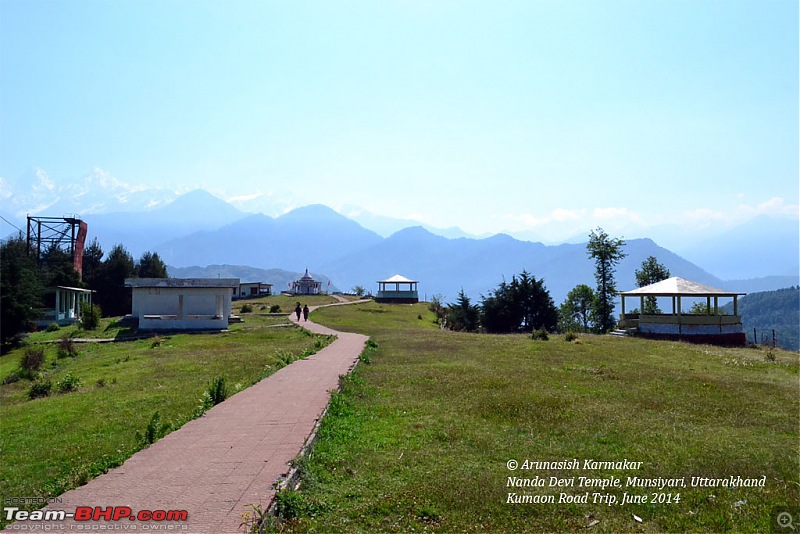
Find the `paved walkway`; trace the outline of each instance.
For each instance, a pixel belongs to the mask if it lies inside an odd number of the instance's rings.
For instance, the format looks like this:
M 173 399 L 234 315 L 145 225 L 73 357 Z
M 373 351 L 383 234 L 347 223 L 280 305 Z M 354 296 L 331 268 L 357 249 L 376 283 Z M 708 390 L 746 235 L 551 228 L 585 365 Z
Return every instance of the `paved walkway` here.
M 133 530 L 167 530 L 195 534 L 230 534 L 241 532 L 242 513 L 252 511 L 251 504 L 266 510 L 274 495 L 273 484 L 290 469 L 288 463 L 298 455 L 329 401 L 330 392 L 338 388 L 339 377 L 352 369 L 368 338 L 360 334 L 340 333 L 312 322 L 300 320 L 302 326 L 316 333 L 337 335 L 338 339 L 314 355 L 295 362 L 211 409 L 201 418 L 194 420 L 133 456 L 121 466 L 61 496 L 62 503 L 49 505 L 48 509 L 74 512 L 77 506 L 102 507 L 130 507 L 134 514 L 143 510 L 187 510 L 189 519 L 184 522 L 145 523 L 124 519 L 119 521 L 64 522 L 64 530 L 93 529 Z M 21 521 L 18 525 L 34 523 Z

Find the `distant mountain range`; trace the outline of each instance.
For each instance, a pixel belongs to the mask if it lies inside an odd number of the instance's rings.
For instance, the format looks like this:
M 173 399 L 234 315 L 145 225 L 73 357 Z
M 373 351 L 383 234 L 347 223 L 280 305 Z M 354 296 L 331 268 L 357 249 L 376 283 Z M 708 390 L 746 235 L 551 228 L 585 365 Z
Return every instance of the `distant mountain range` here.
M 453 301 L 461 289 L 475 299 L 524 270 L 543 280 L 557 304 L 573 286 L 583 283 L 594 286 L 594 268 L 584 246 L 589 234 L 582 242 L 552 245 L 520 240 L 504 234 L 481 238 L 466 237 L 458 228 L 441 231 L 416 227 L 405 227 L 385 237 L 323 205 L 304 206 L 278 217 L 245 213 L 205 191 L 197 190 L 151 208 L 83 216 L 89 227 L 89 241 L 96 236 L 105 250 L 120 242 L 136 257 L 146 250 L 157 251 L 168 265 L 172 276 L 209 276 L 204 274 L 232 266 L 260 269 L 257 280 L 281 287 L 307 268 L 334 287 L 347 291 L 357 285 L 376 291 L 376 281 L 397 274 L 419 280 L 421 296 L 443 295 L 446 301 Z M 761 217 L 694 248 L 691 254 L 677 254 L 646 238 L 626 240 L 626 256 L 617 269 L 617 285 L 620 290 L 635 288 L 634 272 L 650 254 L 668 267 L 672 274 L 724 289 L 746 292 L 773 290 L 799 284 L 800 258 L 797 221 Z M 382 218 L 383 228 L 398 221 Z M 275 269 L 293 274 L 281 276 Z
M 272 292 L 276 294 L 290 289 L 291 283 L 299 279 L 305 272 L 295 272 L 278 269 L 262 269 L 239 265 L 209 265 L 203 267 L 199 266 L 181 267 L 168 266 L 168 273 L 170 277 L 179 278 L 239 278 L 241 282 L 261 282 L 273 284 Z M 331 292 L 336 292 L 341 290 L 332 283 L 328 285 L 329 279 L 324 275 L 308 272 L 314 279 L 322 283 L 323 288 Z

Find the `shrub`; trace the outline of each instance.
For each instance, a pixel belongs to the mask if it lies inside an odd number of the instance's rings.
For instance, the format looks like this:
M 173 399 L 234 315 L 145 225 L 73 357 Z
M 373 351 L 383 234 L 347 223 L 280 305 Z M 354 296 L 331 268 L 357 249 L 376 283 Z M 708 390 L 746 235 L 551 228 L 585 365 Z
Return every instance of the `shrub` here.
M 270 308 L 270 313 L 281 313 L 281 310 L 280 305 L 272 305 Z
M 227 391 L 224 377 L 218 376 L 211 381 L 207 390 L 213 406 L 223 402 L 227 397 Z
M 161 423 L 160 418 L 160 414 L 157 410 L 149 421 L 144 433 L 136 432 L 136 440 L 142 448 L 146 447 L 154 443 L 168 433 L 171 429 L 171 423 Z
M 80 305 L 81 321 L 81 325 L 84 330 L 95 330 L 99 325 L 101 314 L 100 306 L 90 304 L 85 302 Z
M 56 388 L 59 393 L 66 393 L 77 390 L 81 386 L 81 382 L 79 378 L 75 377 L 72 373 L 67 373 L 61 380 L 56 383 Z
M 195 418 L 202 416 L 208 409 L 224 401 L 227 397 L 228 393 L 225 384 L 224 377 L 217 377 L 211 381 L 206 391 L 204 391 L 200 399 L 200 403 L 194 411 L 193 416 Z
M 3 379 L 2 384 L 9 384 L 18 382 L 24 378 L 31 378 L 24 370 L 18 368 L 13 370 Z
M 281 368 L 292 363 L 296 359 L 293 353 L 289 351 L 276 350 L 276 368 L 280 369 Z
M 253 307 L 251 304 L 247 303 L 241 306 L 241 313 L 249 313 L 253 312 Z
M 78 354 L 75 344 L 71 338 L 64 336 L 58 342 L 58 357 L 61 358 L 71 357 L 75 358 Z
M 572 331 L 568 331 L 565 335 L 565 341 L 570 342 L 576 340 L 578 337 L 576 333 Z
M 45 332 L 52 332 L 57 331 L 60 329 L 59 325 L 55 322 L 53 322 L 48 325 L 45 330 L 47 331 Z
M 48 379 L 47 381 L 37 382 L 32 385 L 28 392 L 28 396 L 30 399 L 34 399 L 48 396 L 50 393 L 52 388 L 52 384 Z
M 40 346 L 26 349 L 20 359 L 20 367 L 27 375 L 32 377 L 40 368 L 44 360 L 44 350 Z
M 540 328 L 535 330 L 532 334 L 532 339 L 537 340 L 548 341 L 549 337 L 547 330 L 543 328 Z

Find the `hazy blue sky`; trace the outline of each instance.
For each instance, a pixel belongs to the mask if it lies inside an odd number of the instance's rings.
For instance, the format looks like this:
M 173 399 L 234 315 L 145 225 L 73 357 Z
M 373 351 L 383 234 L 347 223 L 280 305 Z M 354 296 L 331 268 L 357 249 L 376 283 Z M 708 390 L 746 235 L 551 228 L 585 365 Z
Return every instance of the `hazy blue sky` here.
M 346 213 L 354 206 L 391 217 L 414 217 L 437 226 L 457 225 L 474 233 L 528 229 L 547 236 L 600 225 L 613 230 L 664 223 L 738 222 L 761 212 L 798 218 L 798 4 L 797 0 L 377 1 L 32 1 L 0 0 L 0 185 L 16 184 L 35 167 L 55 181 L 73 179 L 98 168 L 126 184 L 186 189 L 201 186 L 248 209 L 268 211 L 321 201 Z

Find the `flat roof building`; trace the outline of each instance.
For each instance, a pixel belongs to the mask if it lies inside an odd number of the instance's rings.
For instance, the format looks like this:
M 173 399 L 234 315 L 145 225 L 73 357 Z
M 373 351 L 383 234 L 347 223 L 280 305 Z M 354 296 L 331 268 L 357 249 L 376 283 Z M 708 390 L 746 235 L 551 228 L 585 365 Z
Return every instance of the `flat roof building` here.
M 239 287 L 239 278 L 214 279 L 192 278 L 127 278 L 124 286 L 132 288 L 132 316 L 138 320 L 139 329 L 146 330 L 218 330 L 227 329 L 232 312 L 231 301 L 234 293 Z

